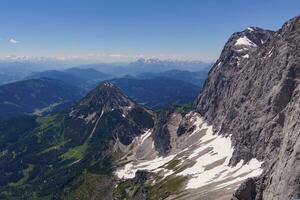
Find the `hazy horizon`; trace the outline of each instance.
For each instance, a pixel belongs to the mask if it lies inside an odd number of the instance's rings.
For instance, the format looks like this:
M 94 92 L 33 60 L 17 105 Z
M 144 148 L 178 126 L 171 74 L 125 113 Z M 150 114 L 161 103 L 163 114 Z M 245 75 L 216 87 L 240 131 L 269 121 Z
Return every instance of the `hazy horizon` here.
M 196 60 L 208 62 L 212 62 L 216 60 L 229 36 L 234 32 L 241 31 L 252 25 L 266 29 L 275 30 L 279 29 L 283 22 L 299 14 L 300 6 L 298 0 L 284 1 L 275 0 L 259 1 L 235 1 L 202 2 L 194 0 L 183 1 L 175 0 L 157 1 L 116 1 L 92 0 L 88 2 L 84 1 L 58 0 L 43 2 L 32 0 L 25 1 L 17 0 L 9 1 L 2 1 L 0 11 L 0 21 L 2 28 L 0 35 L 0 58 L 5 59 L 14 57 L 19 58 L 25 57 L 35 59 L 42 57 L 61 60 L 75 60 L 93 63 L 98 62 L 104 63 L 119 62 L 131 62 L 140 58 L 156 58 L 164 60 Z

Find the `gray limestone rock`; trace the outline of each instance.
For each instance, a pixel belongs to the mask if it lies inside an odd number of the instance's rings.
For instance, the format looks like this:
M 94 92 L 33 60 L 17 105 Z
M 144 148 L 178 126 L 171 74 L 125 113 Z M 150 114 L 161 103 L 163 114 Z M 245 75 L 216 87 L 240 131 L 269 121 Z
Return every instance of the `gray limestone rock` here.
M 225 46 L 219 59 L 213 67 L 205 84 L 194 104 L 196 110 L 204 116 L 207 121 L 213 125 L 216 132 L 226 135 L 232 135 L 232 141 L 235 147 L 235 151 L 230 163 L 234 165 L 241 160 L 248 161 L 254 157 L 264 162 L 264 173 L 255 183 L 257 194 L 249 199 L 282 200 L 297 198 L 300 194 L 300 87 L 300 15 L 285 23 L 281 29 L 275 32 L 255 28 L 251 28 L 241 32 L 233 34 Z M 254 186 L 248 182 L 240 187 L 246 187 L 245 194 L 252 190 Z M 241 199 L 237 195 L 235 198 Z M 244 195 L 241 191 L 240 195 Z

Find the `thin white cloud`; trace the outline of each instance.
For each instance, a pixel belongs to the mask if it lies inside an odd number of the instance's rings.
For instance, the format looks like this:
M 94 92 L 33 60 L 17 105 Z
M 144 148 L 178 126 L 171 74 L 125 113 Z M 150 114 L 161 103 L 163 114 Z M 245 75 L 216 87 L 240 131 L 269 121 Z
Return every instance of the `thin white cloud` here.
M 12 37 L 9 41 L 10 43 L 15 44 L 19 43 L 19 41 L 18 41 L 13 38 Z
M 132 56 L 121 54 L 112 54 L 108 56 L 114 58 L 119 58 L 117 59 L 122 58 L 128 58 Z
M 108 55 L 108 57 L 118 59 L 134 59 L 145 58 L 146 56 L 142 54 L 136 55 L 120 54 L 112 54 Z

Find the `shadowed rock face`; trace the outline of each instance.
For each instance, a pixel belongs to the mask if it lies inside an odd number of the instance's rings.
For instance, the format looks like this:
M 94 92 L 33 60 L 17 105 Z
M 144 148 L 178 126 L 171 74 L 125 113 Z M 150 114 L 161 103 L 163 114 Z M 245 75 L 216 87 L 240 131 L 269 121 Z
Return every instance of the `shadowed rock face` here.
M 233 196 L 232 200 L 238 200 L 242 199 L 243 200 L 250 200 L 255 199 L 256 193 L 256 188 L 254 179 L 250 178 L 249 178 L 242 184 L 241 185 L 238 190 L 237 190 Z
M 233 34 L 225 46 L 219 59 L 213 67 L 205 84 L 194 104 L 196 110 L 202 114 L 208 122 L 212 124 L 215 130 L 224 135 L 232 134 L 232 140 L 235 150 L 230 164 L 234 165 L 242 159 L 248 161 L 254 157 L 265 162 L 265 172 L 254 184 L 256 188 L 254 193 L 252 189 L 253 185 L 248 182 L 235 198 L 244 199 L 239 197 L 243 196 L 242 192 L 251 193 L 251 199 L 281 200 L 299 197 L 300 193 L 300 96 L 300 15 L 285 23 L 281 29 L 276 32 L 268 31 L 256 28 L 250 28 L 243 32 Z

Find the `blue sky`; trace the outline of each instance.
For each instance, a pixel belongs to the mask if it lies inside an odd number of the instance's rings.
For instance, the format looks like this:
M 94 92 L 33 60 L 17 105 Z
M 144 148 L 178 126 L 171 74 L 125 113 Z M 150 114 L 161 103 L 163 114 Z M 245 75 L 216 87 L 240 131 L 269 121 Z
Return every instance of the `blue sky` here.
M 242 30 L 249 26 L 256 26 L 276 31 L 288 19 L 300 14 L 300 4 L 299 0 L 205 0 L 68 0 L 0 0 L 0 57 L 12 55 L 21 56 L 41 56 L 94 59 L 96 58 L 100 61 L 123 61 L 132 60 L 139 57 L 156 57 L 164 59 L 203 60 L 213 60 L 217 58 L 225 42 L 233 32 Z

